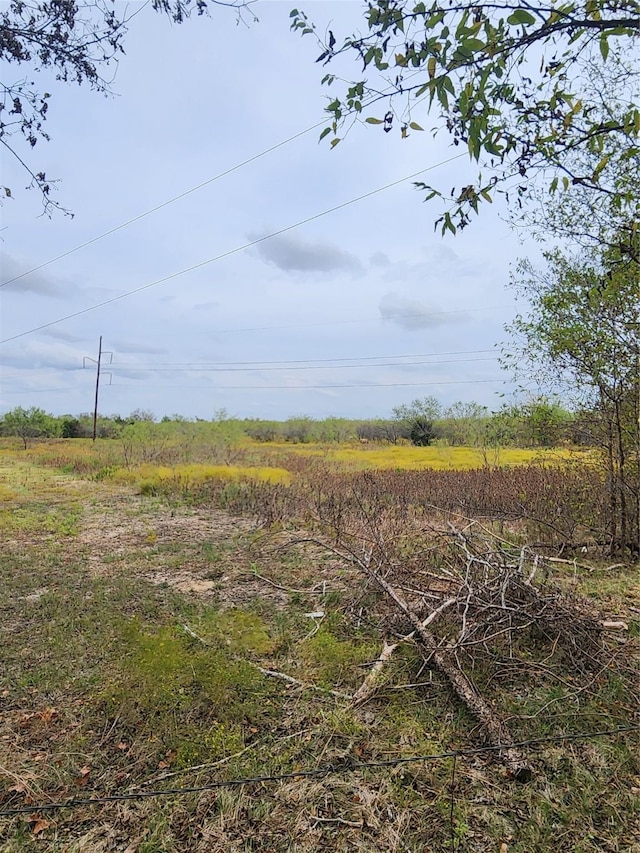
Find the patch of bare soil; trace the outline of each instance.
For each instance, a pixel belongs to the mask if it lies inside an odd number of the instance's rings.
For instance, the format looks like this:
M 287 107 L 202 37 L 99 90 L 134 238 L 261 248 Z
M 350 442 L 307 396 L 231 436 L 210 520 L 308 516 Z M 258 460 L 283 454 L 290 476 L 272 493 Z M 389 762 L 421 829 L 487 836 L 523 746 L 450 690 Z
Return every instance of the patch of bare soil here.
M 233 575 L 246 568 L 247 558 L 241 539 L 250 535 L 254 527 L 250 520 L 235 518 L 222 511 L 213 509 L 170 508 L 129 493 L 118 492 L 105 495 L 105 501 L 99 505 L 86 506 L 77 541 L 83 552 L 86 564 L 93 575 L 106 577 L 118 573 L 134 574 L 154 584 L 166 584 L 184 593 L 208 595 L 219 589 Z
M 107 577 L 123 573 L 136 576 L 156 585 L 168 585 L 181 593 L 216 601 L 220 607 L 241 607 L 258 598 L 280 608 L 289 603 L 291 594 L 323 595 L 331 591 L 344 592 L 349 587 L 339 563 L 312 543 L 301 543 L 290 547 L 292 535 L 269 535 L 263 545 L 256 544 L 258 527 L 251 519 L 236 517 L 216 508 L 171 507 L 125 491 L 106 490 L 101 500 L 85 504 L 77 542 L 89 571 L 95 576 Z M 283 548 L 291 557 L 289 565 L 282 565 Z
M 330 591 L 345 592 L 347 585 L 338 575 L 336 561 L 309 543 L 295 546 L 290 552 L 291 563 L 283 568 L 281 551 L 292 536 L 268 536 L 266 548 L 256 544 L 257 525 L 251 519 L 235 517 L 215 508 L 170 507 L 124 491 L 106 491 L 101 501 L 85 505 L 77 541 L 87 567 L 94 576 L 108 577 L 123 573 L 136 576 L 155 585 L 168 585 L 183 594 L 214 601 L 220 608 L 243 607 L 258 598 L 276 608 L 286 607 L 292 594 L 323 595 Z

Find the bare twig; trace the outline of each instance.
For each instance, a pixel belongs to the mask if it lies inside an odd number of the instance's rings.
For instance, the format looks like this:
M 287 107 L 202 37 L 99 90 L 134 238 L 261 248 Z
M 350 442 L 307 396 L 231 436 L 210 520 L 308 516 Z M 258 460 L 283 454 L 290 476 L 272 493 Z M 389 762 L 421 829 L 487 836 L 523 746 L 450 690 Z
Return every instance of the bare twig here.
M 275 678 L 300 688 L 304 689 L 308 689 L 328 694 L 341 699 L 351 699 L 351 696 L 348 694 L 322 687 L 312 684 L 303 682 L 285 673 L 273 670 L 263 668 L 254 664 L 254 665 L 264 676 Z

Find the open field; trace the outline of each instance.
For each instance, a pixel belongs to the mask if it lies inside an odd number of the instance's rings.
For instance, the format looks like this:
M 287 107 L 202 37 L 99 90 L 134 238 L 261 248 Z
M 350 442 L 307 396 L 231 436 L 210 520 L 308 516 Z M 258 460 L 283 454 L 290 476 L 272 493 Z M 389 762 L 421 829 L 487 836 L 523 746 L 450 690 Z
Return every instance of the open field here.
M 25 807 L 24 814 L 0 817 L 0 849 L 93 852 L 396 850 L 401 851 L 640 851 L 640 741 L 637 730 L 592 738 L 590 733 L 638 725 L 640 590 L 639 566 L 606 560 L 585 520 L 597 505 L 593 466 L 465 470 L 416 471 L 354 470 L 353 457 L 381 452 L 374 448 L 339 448 L 332 459 L 325 449 L 225 445 L 212 450 L 140 445 L 125 460 L 120 442 L 65 441 L 33 444 L 26 452 L 9 440 L 0 446 L 0 597 L 3 664 L 0 688 L 0 800 L 3 810 Z M 524 749 L 533 774 L 528 783 L 516 782 L 497 753 L 475 751 L 487 744 L 486 733 L 393 607 L 361 567 L 384 553 L 384 576 L 413 601 L 440 594 L 438 583 L 466 568 L 457 542 L 464 530 L 463 545 L 492 567 L 493 551 L 502 555 L 501 571 L 521 559 L 548 612 L 561 603 L 559 622 L 518 622 L 517 633 L 486 634 L 459 648 L 459 665 L 517 741 L 552 738 Z M 205 786 L 225 780 L 292 773 L 292 777 L 210 790 L 71 807 L 49 812 L 36 808 L 43 803 Z M 353 702 L 387 641 L 402 638 L 364 702 Z M 455 605 L 437 636 L 455 640 Z M 457 750 L 473 750 L 466 756 L 393 763 Z M 572 552 L 569 537 L 595 541 Z M 540 538 L 540 560 L 523 546 Z M 358 769 L 353 765 L 381 762 L 391 765 Z
M 339 445 L 295 445 L 273 442 L 261 445 L 253 442 L 244 445 L 259 453 L 293 455 L 321 458 L 330 463 L 334 463 L 344 470 L 473 470 L 487 465 L 510 466 L 533 464 L 558 464 L 569 460 L 582 459 L 588 456 L 586 452 L 559 448 L 542 448 L 532 449 L 507 447 L 496 449 L 485 449 L 470 447 L 454 447 L 443 445 L 424 447 L 415 447 L 407 444 L 391 445 L 352 443 L 343 443 Z

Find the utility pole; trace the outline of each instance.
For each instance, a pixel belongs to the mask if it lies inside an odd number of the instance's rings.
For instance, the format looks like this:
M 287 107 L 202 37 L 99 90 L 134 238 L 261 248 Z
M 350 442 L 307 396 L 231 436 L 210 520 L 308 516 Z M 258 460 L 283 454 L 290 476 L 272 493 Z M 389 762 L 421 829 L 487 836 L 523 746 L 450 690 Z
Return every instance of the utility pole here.
M 92 441 L 94 444 L 97 436 L 97 425 L 98 407 L 99 391 L 101 372 L 101 365 L 103 352 L 102 347 L 102 336 L 100 336 L 99 341 L 98 357 L 97 360 L 87 356 L 83 357 L 83 369 L 86 365 L 86 362 L 89 361 L 95 363 L 97 367 L 96 373 L 95 396 L 93 416 L 93 422 Z M 103 353 L 110 356 L 110 365 L 113 357 L 113 352 L 107 352 Z

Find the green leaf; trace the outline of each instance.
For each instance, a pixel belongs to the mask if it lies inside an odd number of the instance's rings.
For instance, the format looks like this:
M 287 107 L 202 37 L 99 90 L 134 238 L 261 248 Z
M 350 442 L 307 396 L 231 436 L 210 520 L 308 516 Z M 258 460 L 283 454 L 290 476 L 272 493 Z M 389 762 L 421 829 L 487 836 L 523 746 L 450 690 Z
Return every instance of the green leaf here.
M 410 122 L 409 126 L 412 130 L 419 131 L 424 131 L 424 128 L 417 123 L 418 122 L 413 122 Z
M 594 170 L 593 177 L 594 180 L 597 180 L 599 176 L 606 166 L 610 158 L 610 154 L 605 154 L 601 159 Z
M 341 141 L 340 138 L 334 138 L 331 142 L 331 147 L 332 149 Z
M 448 211 L 444 215 L 443 224 L 441 230 L 441 234 L 444 235 L 448 229 L 454 236 L 457 230 Z
M 383 122 L 384 121 L 374 117 L 373 117 L 367 117 L 365 120 L 366 123 L 371 124 L 377 125 L 385 123 Z
M 536 18 L 530 13 L 523 9 L 517 9 L 508 17 L 507 22 L 512 25 L 518 25 L 529 26 L 535 24 Z
M 606 33 L 603 33 L 600 38 L 599 43 L 600 52 L 604 61 L 606 61 L 609 54 L 609 46 L 608 39 Z
M 319 137 L 319 141 L 320 141 L 326 137 L 329 133 L 331 133 L 332 128 L 330 127 L 326 127 L 321 133 Z
M 428 61 L 427 66 L 428 74 L 430 79 L 434 79 L 436 72 L 436 58 L 433 56 L 431 56 Z

